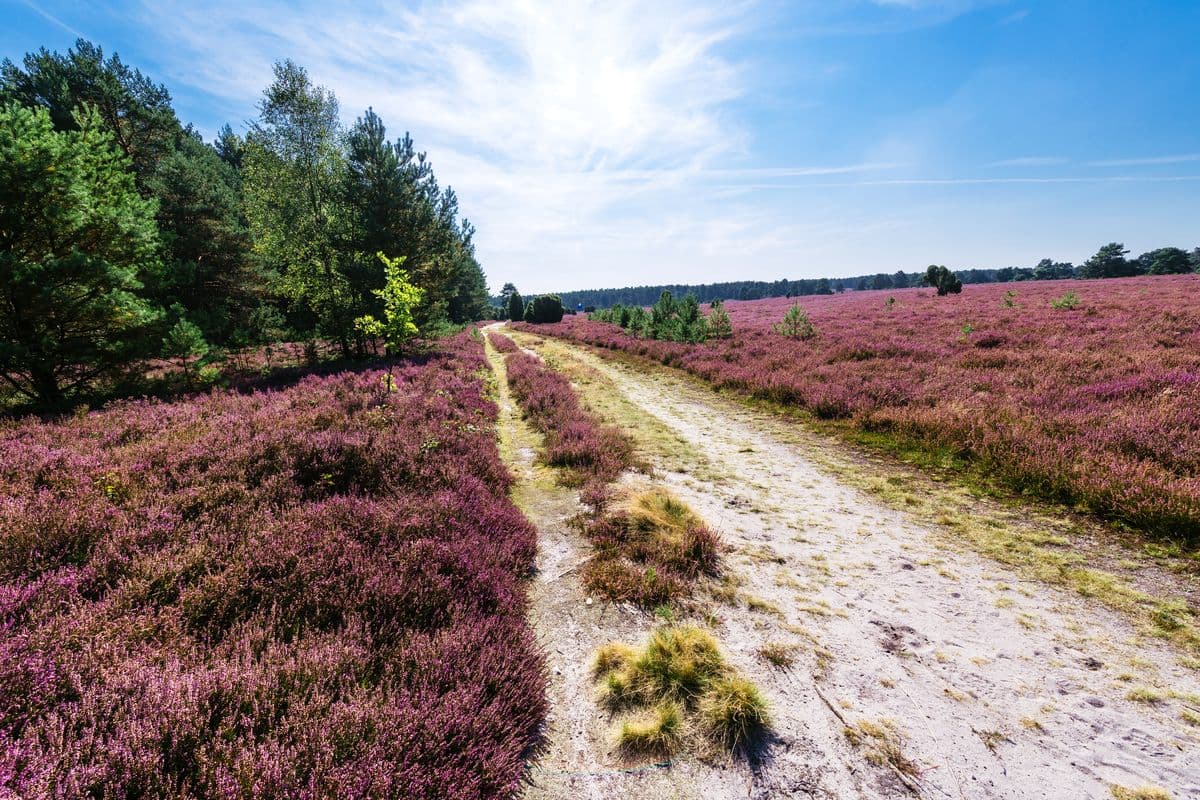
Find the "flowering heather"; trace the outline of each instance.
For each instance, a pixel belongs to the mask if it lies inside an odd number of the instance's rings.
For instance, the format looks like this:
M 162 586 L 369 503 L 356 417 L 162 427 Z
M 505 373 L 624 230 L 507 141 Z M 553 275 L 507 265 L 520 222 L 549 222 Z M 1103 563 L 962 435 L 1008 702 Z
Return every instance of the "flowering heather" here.
M 488 332 L 488 338 L 491 344 L 498 352 L 507 354 L 517 352 L 519 349 L 512 339 L 502 334 L 492 332 Z
M 545 436 L 544 459 L 550 465 L 568 468 L 579 483 L 584 484 L 584 500 L 599 506 L 603 501 L 603 488 L 633 464 L 632 444 L 624 434 L 613 427 L 601 424 L 582 408 L 568 380 L 558 373 L 544 366 L 538 358 L 523 352 L 515 352 L 506 357 L 507 377 L 510 388 L 531 424 Z
M 931 290 L 875 291 L 801 299 L 818 335 L 807 341 L 789 340 L 771 331 L 793 301 L 784 299 L 727 303 L 735 332 L 733 339 L 696 344 L 638 340 L 612 325 L 574 317 L 537 331 L 630 352 L 685 369 L 717 385 L 783 404 L 801 406 L 820 418 L 848 420 L 853 426 L 972 459 L 994 477 L 1016 489 L 1077 505 L 1164 537 L 1200 543 L 1200 276 L 1182 275 L 1099 281 L 1063 281 L 967 286 L 960 296 L 936 297 Z M 1071 291 L 1079 298 L 1077 308 L 1053 308 L 1051 303 Z
M 278 391 L 203 394 L 178 403 L 131 402 L 54 423 L 27 420 L 0 425 L 0 796 L 270 798 L 334 797 L 477 798 L 514 795 L 539 736 L 545 710 L 543 664 L 524 617 L 524 585 L 535 553 L 535 531 L 506 498 L 510 480 L 493 441 L 496 410 L 475 374 L 486 367 L 479 345 L 463 334 L 429 357 L 381 370 L 308 377 Z

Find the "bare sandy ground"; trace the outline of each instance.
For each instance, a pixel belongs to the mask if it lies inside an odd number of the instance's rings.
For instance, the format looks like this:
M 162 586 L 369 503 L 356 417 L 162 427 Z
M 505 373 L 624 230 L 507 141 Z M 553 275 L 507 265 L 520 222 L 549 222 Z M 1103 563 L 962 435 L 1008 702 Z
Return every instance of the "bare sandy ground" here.
M 716 608 L 718 634 L 732 661 L 761 685 L 773 703 L 777 739 L 759 765 L 688 763 L 623 774 L 605 738 L 604 716 L 594 708 L 586 667 L 594 646 L 610 638 L 637 639 L 652 623 L 636 614 L 587 601 L 572 570 L 586 555 L 586 546 L 564 523 L 574 498 L 526 504 L 544 539 L 533 613 L 554 670 L 551 748 L 534 772 L 533 797 L 794 797 L 1111 798 L 1111 786 L 1160 785 L 1176 798 L 1200 797 L 1200 730 L 1184 718 L 1200 706 L 1200 680 L 1167 642 L 1140 635 L 1123 615 L 1063 590 L 1030 581 L 966 549 L 947 549 L 945 534 L 822 470 L 794 425 L 726 399 L 669 371 L 607 361 L 572 345 L 570 353 L 705 457 L 716 472 L 697 478 L 661 456 L 655 465 L 663 480 L 715 527 L 730 546 L 730 583 L 739 586 L 734 601 Z M 755 654 L 767 644 L 796 646 L 797 664 L 790 670 L 773 669 Z M 847 724 L 875 732 L 890 725 L 897 734 L 878 766 L 878 742 L 867 735 L 853 746 L 844 733 Z M 915 767 L 902 780 L 887 762 Z

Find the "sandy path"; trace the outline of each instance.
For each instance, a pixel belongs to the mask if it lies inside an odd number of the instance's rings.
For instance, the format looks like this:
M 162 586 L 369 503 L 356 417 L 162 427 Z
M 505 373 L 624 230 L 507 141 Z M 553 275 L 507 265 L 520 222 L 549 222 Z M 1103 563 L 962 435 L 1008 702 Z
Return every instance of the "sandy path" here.
M 1059 589 L 1028 581 L 969 551 L 947 550 L 932 529 L 818 469 L 793 425 L 721 397 L 667 370 L 607 360 L 570 345 L 571 357 L 598 371 L 632 402 L 662 422 L 720 469 L 720 478 L 701 480 L 656 463 L 676 492 L 717 528 L 735 551 L 730 558 L 734 575 L 743 581 L 738 606 L 722 611 L 721 637 L 740 666 L 752 672 L 774 702 L 781 741 L 754 780 L 740 788 L 711 786 L 705 797 L 900 796 L 906 789 L 886 770 L 870 767 L 846 743 L 841 720 L 892 720 L 904 737 L 903 754 L 920 765 L 919 795 L 931 798 L 1111 798 L 1110 786 L 1160 785 L 1177 798 L 1200 797 L 1200 731 L 1181 717 L 1200 704 L 1199 676 L 1177 664 L 1177 653 L 1165 642 L 1139 636 L 1123 616 Z M 795 671 L 766 673 L 747 656 L 768 641 L 800 644 L 802 657 Z M 1126 696 L 1141 686 L 1156 686 L 1162 698 L 1140 703 Z
M 598 646 L 614 639 L 635 643 L 643 640 L 655 622 L 634 607 L 589 600 L 576 570 L 587 557 L 590 546 L 568 521 L 583 510 L 576 491 L 557 486 L 554 472 L 534 462 L 541 437 L 525 423 L 507 387 L 502 356 L 488 345 L 488 357 L 497 378 L 501 451 L 516 479 L 512 497 L 540 533 L 535 578 L 530 588 L 530 619 L 545 654 L 549 673 L 550 711 L 547 722 L 547 747 L 530 770 L 530 784 L 524 796 L 535 800 L 640 798 L 681 800 L 749 796 L 755 777 L 744 763 L 707 763 L 693 758 L 680 758 L 668 765 L 623 762 L 610 744 L 610 718 L 597 705 L 589 665 Z

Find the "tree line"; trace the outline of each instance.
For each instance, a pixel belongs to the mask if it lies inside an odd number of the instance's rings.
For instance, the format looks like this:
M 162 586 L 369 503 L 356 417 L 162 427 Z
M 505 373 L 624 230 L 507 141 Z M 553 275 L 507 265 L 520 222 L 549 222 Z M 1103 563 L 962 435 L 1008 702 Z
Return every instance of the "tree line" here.
M 334 343 L 345 358 L 368 355 L 382 343 L 395 348 L 414 335 L 483 318 L 491 313 L 483 271 L 475 255 L 472 224 L 460 216 L 456 193 L 439 185 L 430 162 L 408 135 L 390 140 L 382 118 L 369 108 L 348 129 L 341 123 L 338 99 L 291 60 L 279 63 L 244 136 L 226 125 L 212 143 L 178 118 L 166 87 L 92 43 L 81 39 L 65 54 L 42 50 L 0 64 L 0 377 L 13 394 L 57 406 L 74 394 L 94 392 L 146 358 L 188 356 L 272 341 L 321 338 Z
M 568 309 L 610 308 L 618 305 L 633 306 L 648 306 L 656 302 L 665 290 L 675 296 L 694 295 L 701 304 L 716 300 L 753 300 L 774 297 L 792 297 L 878 289 L 910 288 L 936 284 L 927 284 L 927 272 L 907 272 L 901 271 L 841 278 L 762 281 L 738 281 L 703 284 L 675 284 L 560 292 L 559 297 Z M 1158 248 L 1129 260 L 1129 251 L 1120 243 L 1109 243 L 1081 265 L 1042 258 L 1034 267 L 975 268 L 954 270 L 954 274 L 964 284 L 969 284 L 1077 278 L 1090 279 L 1200 272 L 1200 247 L 1187 251 L 1177 247 Z

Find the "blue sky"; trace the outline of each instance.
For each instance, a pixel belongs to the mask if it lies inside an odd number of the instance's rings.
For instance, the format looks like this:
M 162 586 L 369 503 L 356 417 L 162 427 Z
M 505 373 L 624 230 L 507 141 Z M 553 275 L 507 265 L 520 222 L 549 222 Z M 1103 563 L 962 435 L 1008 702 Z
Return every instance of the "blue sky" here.
M 1200 2 L 897 0 L 758 2 L 519 0 L 343 4 L 257 0 L 76 2 L 0 0 L 0 55 L 15 59 L 41 46 L 64 51 L 78 34 L 94 40 L 169 86 L 181 117 L 211 136 L 225 121 L 244 131 L 275 60 L 291 56 L 338 95 L 348 124 L 371 104 L 396 136 L 408 129 L 478 229 L 477 248 L 493 289 L 509 279 L 525 292 L 649 283 L 848 275 L 946 264 L 953 267 L 1031 265 L 1043 256 L 1079 262 L 1114 238 L 1138 253 L 1167 243 L 1192 248 L 1200 238 Z

